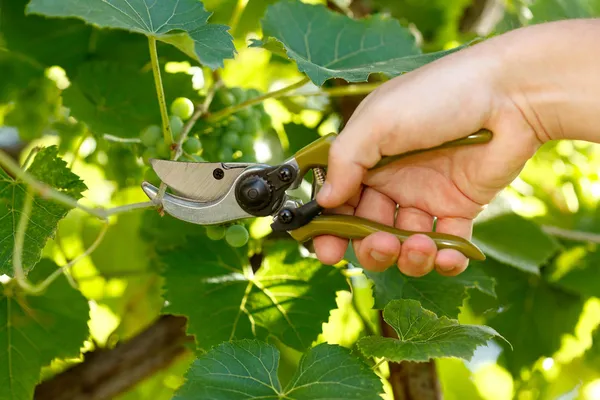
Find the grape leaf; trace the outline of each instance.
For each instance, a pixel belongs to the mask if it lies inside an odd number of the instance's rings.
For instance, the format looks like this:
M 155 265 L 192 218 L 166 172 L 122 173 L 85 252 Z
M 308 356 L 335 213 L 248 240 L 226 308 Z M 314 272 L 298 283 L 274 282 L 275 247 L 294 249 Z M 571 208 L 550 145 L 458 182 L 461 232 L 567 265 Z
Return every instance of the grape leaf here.
M 14 99 L 13 104 L 14 108 L 5 115 L 4 122 L 6 125 L 16 127 L 19 131 L 19 137 L 23 140 L 28 141 L 42 136 L 53 120 L 59 118 L 61 109 L 60 91 L 55 82 L 43 76 L 37 79 L 30 81 Z
M 165 298 L 169 303 L 166 312 L 186 315 L 189 320 L 189 331 L 197 337 L 199 346 L 206 348 L 231 339 L 264 338 L 269 333 L 277 337 L 288 346 L 300 350 L 306 349 L 322 330 L 322 324 L 328 321 L 330 310 L 336 307 L 336 290 L 348 289 L 346 282 L 338 269 L 320 264 L 317 260 L 309 258 L 290 257 L 290 253 L 298 252 L 298 244 L 294 242 L 284 242 L 265 251 L 263 263 L 257 272 L 253 272 L 244 249 L 235 249 L 228 246 L 225 240 L 211 241 L 205 236 L 191 236 L 180 245 L 164 250 L 158 250 L 160 264 L 164 268 L 165 288 Z
M 562 252 L 547 268 L 544 275 L 547 280 L 554 285 L 576 294 L 593 297 L 600 297 L 600 285 L 598 285 L 600 278 L 600 252 L 596 246 L 594 246 L 576 245 Z
M 23 265 L 25 269 L 31 269 L 39 260 L 46 241 L 54 236 L 59 221 L 66 216 L 70 208 L 51 200 L 35 195 L 28 225 L 25 234 L 25 239 L 23 251 Z M 12 255 L 14 244 L 14 235 L 23 207 L 27 190 L 22 182 L 13 180 L 4 170 L 0 169 L 0 243 L 0 274 L 10 274 L 12 269 Z M 83 181 L 68 169 L 65 162 L 57 156 L 58 150 L 56 146 L 50 146 L 40 150 L 27 170 L 32 175 L 38 180 L 51 186 L 76 199 L 80 199 L 87 188 Z
M 286 155 L 287 153 L 290 157 L 303 147 L 320 138 L 319 133 L 314 129 L 312 129 L 302 124 L 290 123 L 284 124 L 284 128 L 289 144 L 289 146 Z
M 56 358 L 78 357 L 80 353 L 80 349 L 88 335 L 89 305 L 84 296 L 69 285 L 64 275 L 60 275 L 42 295 L 29 295 L 21 291 L 13 280 L 0 286 L 0 356 L 0 399 L 32 399 L 35 387 L 39 382 L 41 368 Z M 43 259 L 31 273 L 29 277 L 33 283 L 38 283 L 59 267 L 48 259 Z
M 438 318 L 436 314 L 423 308 L 417 300 L 394 300 L 385 307 L 383 314 L 384 320 L 398 333 L 398 339 L 376 336 L 362 337 L 357 344 L 366 357 L 381 357 L 394 362 L 409 361 L 424 362 L 434 358 L 457 357 L 470 360 L 476 348 L 487 343 L 491 339 L 495 337 L 503 338 L 492 328 L 485 326 L 459 324 L 458 320 L 451 320 L 444 316 Z
M 63 96 L 65 104 L 70 108 L 73 116 L 86 122 L 92 132 L 98 135 L 109 134 L 125 137 L 137 137 L 142 129 L 151 124 L 160 124 L 160 112 L 151 71 L 143 72 L 133 65 L 104 61 L 97 61 L 82 64 L 70 87 L 65 90 Z M 194 100 L 191 77 L 186 74 L 162 74 L 166 100 L 168 104 L 178 96 L 190 96 Z
M 382 272 L 373 272 L 363 268 L 363 273 L 373 282 L 374 308 L 383 309 L 391 300 L 406 299 L 418 300 L 423 306 L 439 315 L 454 318 L 458 316 L 460 307 L 467 296 L 467 289 L 475 289 L 495 298 L 495 281 L 480 268 L 476 266 L 469 266 L 466 271 L 456 277 L 445 277 L 434 271 L 420 278 L 415 278 L 403 275 L 397 267 L 392 266 Z M 356 257 L 352 246 L 348 246 L 345 258 L 354 265 L 362 268 Z
M 277 374 L 279 363 L 280 353 L 274 346 L 255 340 L 240 340 L 219 345 L 200 357 L 194 362 L 186 375 L 186 381 L 174 398 L 178 400 L 205 399 L 223 400 L 254 399 L 324 400 L 345 399 L 378 400 L 383 390 L 380 379 L 360 360 L 353 357 L 348 349 L 336 345 L 320 344 L 309 350 L 302 356 L 295 375 L 283 390 Z
M 417 45 L 414 37 L 408 29 L 401 26 L 397 20 L 376 16 L 371 16 L 359 21 L 331 11 L 320 5 L 314 5 L 287 0 L 283 0 L 269 7 L 262 21 L 263 39 L 254 41 L 251 46 L 273 48 L 272 38 L 285 48 L 288 57 L 296 62 L 300 71 L 306 73 L 313 83 L 320 86 L 329 78 L 341 78 L 350 82 L 366 81 L 371 74 L 378 73 L 395 76 L 415 69 L 445 55 L 459 50 L 459 48 L 436 53 L 422 54 Z
M 538 275 L 540 266 L 548 261 L 560 248 L 559 243 L 552 237 L 543 232 L 538 225 L 514 213 L 507 212 L 497 214 L 480 222 L 476 223 L 473 235 L 473 241 L 488 256 L 526 272 Z
M 59 3 L 51 0 L 32 0 L 26 8 L 26 14 L 39 14 L 51 17 L 74 17 L 82 19 L 88 23 L 107 28 L 115 28 L 143 34 L 174 45 L 185 53 L 213 69 L 223 67 L 223 59 L 233 58 L 235 51 L 231 36 L 227 32 L 228 27 L 224 25 L 209 24 L 208 20 L 211 14 L 205 10 L 201 1 L 195 0 L 164 1 L 146 0 L 131 2 L 124 0 L 66 0 Z
M 23 59 L 39 68 L 57 65 L 63 68 L 71 79 L 74 76 L 80 63 L 91 61 L 117 61 L 141 68 L 150 62 L 147 38 L 136 33 L 120 30 L 95 28 L 78 19 L 58 19 L 42 17 L 38 15 L 25 15 L 25 10 L 28 0 L 12 0 L 2 2 L 2 13 L 0 13 L 0 24 L 3 36 L 6 42 L 6 47 Z M 157 51 L 161 58 L 166 58 L 171 61 L 193 60 L 170 44 L 157 42 Z
M 565 334 L 572 334 L 578 322 L 586 299 L 565 291 L 545 281 L 540 277 L 513 268 L 489 258 L 484 262 L 472 262 L 481 266 L 487 274 L 493 277 L 497 283 L 497 300 L 490 299 L 486 307 L 493 309 L 485 314 L 487 318 L 486 324 L 500 332 L 513 347 L 515 351 L 506 351 L 503 357 L 510 372 L 518 374 L 522 367 L 527 367 L 542 357 L 550 357 L 561 347 L 562 341 L 561 337 Z
M 594 17 L 600 15 L 600 2 L 596 0 L 534 0 L 529 8 L 533 17 L 529 22 L 533 24 L 538 23 L 543 23 L 551 21 L 569 19 Z

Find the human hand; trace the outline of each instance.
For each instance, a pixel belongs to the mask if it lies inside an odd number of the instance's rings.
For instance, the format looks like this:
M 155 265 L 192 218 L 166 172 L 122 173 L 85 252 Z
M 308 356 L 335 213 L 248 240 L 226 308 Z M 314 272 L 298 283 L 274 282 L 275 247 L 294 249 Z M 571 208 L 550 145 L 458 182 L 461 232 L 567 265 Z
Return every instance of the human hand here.
M 451 55 L 383 84 L 362 102 L 331 148 L 326 184 L 317 196 L 317 201 L 330 212 L 360 216 L 401 229 L 421 232 L 432 231 L 434 218 L 437 217 L 436 231 L 471 239 L 473 220 L 492 199 L 514 179 L 542 143 L 513 94 L 502 82 L 504 64 L 498 56 L 494 43 L 485 42 Z M 441 275 L 454 276 L 464 271 L 469 260 L 458 251 L 450 249 L 437 250 L 434 241 L 426 235 L 417 234 L 410 237 L 401 245 L 398 239 L 389 233 L 379 232 L 353 243 L 358 260 L 367 269 L 380 271 L 396 263 L 403 273 L 410 276 L 423 276 L 435 268 Z M 435 146 L 473 133 L 483 128 L 488 129 L 494 134 L 489 144 L 452 148 L 410 156 L 380 169 L 366 173 L 383 157 Z M 333 236 L 321 236 L 313 239 L 317 256 L 323 263 L 332 264 L 341 261 L 349 241 Z

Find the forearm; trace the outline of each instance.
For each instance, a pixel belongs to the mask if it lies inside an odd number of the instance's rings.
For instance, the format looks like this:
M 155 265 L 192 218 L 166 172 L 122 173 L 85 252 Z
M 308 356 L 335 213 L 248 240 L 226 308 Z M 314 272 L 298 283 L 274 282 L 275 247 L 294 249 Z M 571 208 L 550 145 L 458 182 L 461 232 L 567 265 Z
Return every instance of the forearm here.
M 484 45 L 483 52 L 496 53 L 498 73 L 495 84 L 497 90 L 505 93 L 500 98 L 518 108 L 541 141 L 564 139 L 576 139 L 600 143 L 600 19 L 561 21 L 534 26 L 514 31 L 490 40 Z

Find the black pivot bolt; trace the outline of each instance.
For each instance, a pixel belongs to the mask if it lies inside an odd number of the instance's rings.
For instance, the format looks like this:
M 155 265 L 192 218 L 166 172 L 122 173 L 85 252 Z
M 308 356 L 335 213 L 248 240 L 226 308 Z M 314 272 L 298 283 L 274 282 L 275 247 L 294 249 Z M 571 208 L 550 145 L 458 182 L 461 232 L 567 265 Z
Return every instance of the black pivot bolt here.
M 280 180 L 284 182 L 289 182 L 292 178 L 292 173 L 288 167 L 285 167 L 281 169 L 278 174 Z
M 288 224 L 293 220 L 294 216 L 292 212 L 288 209 L 284 209 L 279 213 L 278 218 L 283 224 Z
M 224 176 L 224 171 L 220 168 L 215 168 L 217 169 L 213 170 L 213 177 L 218 180 L 222 179 Z

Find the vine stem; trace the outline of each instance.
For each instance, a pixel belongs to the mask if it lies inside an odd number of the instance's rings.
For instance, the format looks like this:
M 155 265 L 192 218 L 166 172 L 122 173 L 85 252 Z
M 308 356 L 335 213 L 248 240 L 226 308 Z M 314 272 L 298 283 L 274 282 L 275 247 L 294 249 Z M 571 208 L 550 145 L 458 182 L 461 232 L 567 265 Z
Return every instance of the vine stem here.
M 246 7 L 249 1 L 250 0 L 238 0 L 232 16 L 229 23 L 230 29 L 230 33 L 233 37 L 235 33 L 236 29 L 242 14 Z
M 338 87 L 324 88 L 316 91 L 304 92 L 297 92 L 287 93 L 280 97 L 303 97 L 320 96 L 337 97 L 358 95 L 369 94 L 380 86 L 386 82 L 374 82 L 376 83 L 360 84 L 356 84 Z
M 272 99 L 280 97 L 306 84 L 311 80 L 307 77 L 305 77 L 298 82 L 282 88 L 248 100 L 236 105 L 222 109 L 217 112 L 208 115 L 207 122 L 215 122 L 232 114 L 250 106 L 260 103 L 267 99 Z
M 47 198 L 51 198 L 59 202 L 72 208 L 77 208 L 101 219 L 105 219 L 106 210 L 99 208 L 94 209 L 81 204 L 74 199 L 43 183 L 38 181 L 32 176 L 19 167 L 19 166 L 8 154 L 3 151 L 0 151 L 0 164 L 16 177 L 14 179 L 20 179 L 43 197 Z
M 62 274 L 69 271 L 74 265 L 84 258 L 88 256 L 93 253 L 102 241 L 110 225 L 109 225 L 108 221 L 104 221 L 103 227 L 93 243 L 82 253 L 69 262 L 64 266 L 56 270 L 51 274 L 43 281 L 39 284 L 30 288 L 29 291 L 34 294 L 38 294 L 43 292 L 52 282 Z
M 25 199 L 15 234 L 13 252 L 13 259 L 12 261 L 15 278 L 20 286 L 29 291 L 33 291 L 33 288 L 27 280 L 23 266 L 23 251 L 25 234 L 31 212 L 32 211 L 33 199 L 34 194 L 32 189 L 29 187 L 25 194 Z
M 600 234 L 593 233 L 566 229 L 548 225 L 542 225 L 541 228 L 544 232 L 550 235 L 558 237 L 563 239 L 576 241 L 589 242 L 597 244 L 600 244 Z
M 137 144 L 142 142 L 140 138 L 124 138 L 108 134 L 103 134 L 103 138 L 108 141 L 120 143 L 133 143 Z
M 156 38 L 150 35 L 148 38 L 152 69 L 154 78 L 159 106 L 162 120 L 164 141 L 170 148 L 173 143 L 173 137 L 170 125 L 161 75 L 156 45 Z

